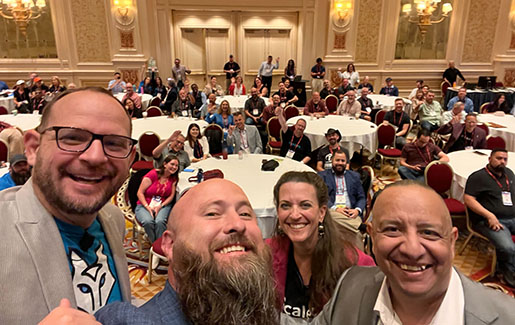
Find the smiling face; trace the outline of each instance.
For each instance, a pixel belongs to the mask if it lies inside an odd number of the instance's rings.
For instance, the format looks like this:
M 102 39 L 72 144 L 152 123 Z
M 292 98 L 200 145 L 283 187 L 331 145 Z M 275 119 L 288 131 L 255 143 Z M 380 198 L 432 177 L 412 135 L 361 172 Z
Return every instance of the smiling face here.
M 316 193 L 315 187 L 309 183 L 301 182 L 287 182 L 282 185 L 279 190 L 277 213 L 278 217 L 279 226 L 294 244 L 300 244 L 306 247 L 314 248 L 318 240 L 318 224 L 323 221 L 328 206 L 319 206 Z
M 371 235 L 373 243 L 373 250 L 378 265 L 385 274 L 391 289 L 392 299 L 409 299 L 413 298 L 436 299 L 442 298 L 446 291 L 450 280 L 455 242 L 458 234 L 457 229 L 453 228 L 448 211 L 442 199 L 433 191 L 418 185 L 406 185 L 387 188 L 378 198 L 373 210 L 374 219 L 368 230 Z
M 396 99 L 395 102 L 395 111 L 398 113 L 402 112 L 404 107 L 404 101 L 401 99 Z
M 179 162 L 177 159 L 173 159 L 168 162 L 164 164 L 163 163 L 163 168 L 171 175 L 175 174 L 177 171 L 179 167 Z
M 199 128 L 195 126 L 192 126 L 190 130 L 190 134 L 192 137 L 196 139 L 199 136 L 200 132 Z

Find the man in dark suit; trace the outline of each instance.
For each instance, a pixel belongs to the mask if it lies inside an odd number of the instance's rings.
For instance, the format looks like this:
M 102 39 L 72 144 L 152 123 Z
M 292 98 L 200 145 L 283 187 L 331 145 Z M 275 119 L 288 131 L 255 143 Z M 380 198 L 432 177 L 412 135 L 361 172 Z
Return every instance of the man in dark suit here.
M 441 126 L 437 131 L 437 133 L 445 135 L 446 134 L 450 134 L 449 139 L 443 149 L 445 153 L 461 150 L 471 147 L 475 149 L 484 149 L 487 147 L 486 138 L 486 132 L 482 129 L 477 127 L 477 117 L 475 113 L 470 113 L 466 115 L 464 124 L 460 122 L 459 116 L 454 116 L 451 121 Z

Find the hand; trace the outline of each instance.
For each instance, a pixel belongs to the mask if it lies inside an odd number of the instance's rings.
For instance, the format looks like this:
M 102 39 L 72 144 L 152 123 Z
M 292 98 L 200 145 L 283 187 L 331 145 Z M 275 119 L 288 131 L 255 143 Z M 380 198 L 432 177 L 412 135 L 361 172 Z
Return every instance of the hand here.
M 455 124 L 461 123 L 460 118 L 461 117 L 457 115 L 455 116 L 451 119 L 450 123 L 454 125 Z
M 412 166 L 412 170 L 413 169 L 417 171 L 421 171 L 421 166 L 419 165 L 416 165 Z
M 278 56 L 276 59 L 276 62 L 279 62 L 280 58 Z
M 147 204 L 148 205 L 144 206 L 146 210 L 150 213 L 151 216 L 153 216 L 153 212 L 154 213 L 152 208 Z
M 157 216 L 158 212 L 161 210 L 162 206 L 160 203 L 157 207 L 156 205 L 153 210 L 154 210 L 154 216 Z
M 489 228 L 497 232 L 498 231 L 504 229 L 504 227 L 498 220 L 498 219 L 493 215 L 488 218 L 487 219 Z
M 228 129 L 228 134 L 231 135 L 232 135 L 232 134 L 234 131 L 236 127 L 235 125 L 230 125 Z
M 382 124 L 386 126 L 387 124 L 388 126 L 388 121 L 384 120 L 383 120 Z
M 81 325 L 94 324 L 100 325 L 100 323 L 96 321 L 94 316 L 79 310 L 72 308 L 69 299 L 62 299 L 59 306 L 51 311 L 38 325 L 46 325 L 77 324 Z
M 342 68 L 340 66 L 337 70 L 337 71 L 341 72 L 342 70 Z
M 258 118 L 257 117 L 252 116 L 252 118 L 257 126 L 258 123 L 259 125 Z
M 172 134 L 168 139 L 168 143 L 170 143 L 176 140 L 181 133 L 181 131 L 179 130 L 177 130 L 172 133 Z
M 346 208 L 347 212 L 347 215 L 351 218 L 353 219 L 359 216 L 359 211 L 358 209 L 354 209 Z

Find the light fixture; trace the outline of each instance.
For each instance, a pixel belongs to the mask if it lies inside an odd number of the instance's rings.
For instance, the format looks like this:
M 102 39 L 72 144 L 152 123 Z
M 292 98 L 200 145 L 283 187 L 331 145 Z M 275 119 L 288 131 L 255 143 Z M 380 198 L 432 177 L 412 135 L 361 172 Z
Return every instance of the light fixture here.
M 416 10 L 416 16 L 412 15 L 412 5 L 408 3 L 402 6 L 402 13 L 408 17 L 408 22 L 418 25 L 419 30 L 421 34 L 422 40 L 424 40 L 428 30 L 432 25 L 440 23 L 445 20 L 453 9 L 451 3 L 446 2 L 441 5 L 441 17 L 433 16 L 433 14 L 437 9 L 442 0 L 413 0 Z
M 45 0 L 0 0 L 0 16 L 10 20 L 14 21 L 23 35 L 26 35 L 28 23 L 32 20 L 38 19 L 41 15 L 46 9 L 46 4 Z
M 116 8 L 115 16 L 118 22 L 122 25 L 129 25 L 133 22 L 134 18 L 132 13 L 133 9 L 133 4 L 132 0 L 114 0 L 113 3 L 115 10 Z
M 344 27 L 348 25 L 350 21 L 350 17 L 352 12 L 352 0 L 335 0 L 334 3 L 334 12 L 333 21 L 336 26 L 340 27 Z

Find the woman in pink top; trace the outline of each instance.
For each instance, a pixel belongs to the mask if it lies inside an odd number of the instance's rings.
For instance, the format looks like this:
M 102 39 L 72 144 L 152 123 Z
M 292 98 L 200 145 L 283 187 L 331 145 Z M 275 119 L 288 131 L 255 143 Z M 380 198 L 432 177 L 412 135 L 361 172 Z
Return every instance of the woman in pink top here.
M 151 170 L 144 176 L 137 193 L 138 200 L 135 212 L 136 217 L 143 226 L 149 239 L 152 243 L 160 237 L 166 229 L 167 221 L 169 215 L 172 207 L 172 201 L 175 195 L 176 185 L 178 181 L 179 161 L 177 157 L 173 155 L 169 155 L 164 160 L 160 168 Z
M 281 318 L 295 318 L 294 322 L 299 323 L 308 320 L 321 311 L 324 305 L 330 298 L 343 271 L 354 265 L 375 265 L 373 259 L 355 247 L 337 227 L 331 217 L 327 206 L 328 194 L 326 184 L 315 172 L 287 172 L 281 176 L 274 188 L 274 201 L 277 209 L 278 223 L 276 236 L 266 240 L 271 249 L 273 257 L 273 269 L 276 280 L 278 295 L 282 306 Z

